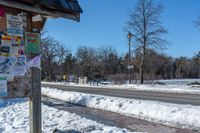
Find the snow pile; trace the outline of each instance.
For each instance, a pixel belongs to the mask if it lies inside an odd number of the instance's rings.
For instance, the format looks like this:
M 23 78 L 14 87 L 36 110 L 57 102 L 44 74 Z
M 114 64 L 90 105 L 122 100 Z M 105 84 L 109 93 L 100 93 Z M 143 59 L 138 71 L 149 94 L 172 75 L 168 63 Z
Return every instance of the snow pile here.
M 87 84 L 88 85 L 81 85 L 72 83 L 62 82 L 42 82 L 43 84 L 60 85 L 71 86 L 88 87 L 104 88 L 111 89 L 128 89 L 133 90 L 150 91 L 164 92 L 175 93 L 185 93 L 196 94 L 200 94 L 200 86 L 191 85 L 187 85 L 193 82 L 200 82 L 200 79 L 176 79 L 172 80 L 158 80 L 154 82 L 159 82 L 164 84 L 132 84 L 114 85 L 103 85 L 99 84 L 99 86 L 95 86 Z
M 151 121 L 158 123 L 163 123 L 167 125 L 172 125 L 181 127 L 192 128 L 200 130 L 200 106 L 184 105 L 166 103 L 154 101 L 140 100 L 129 99 L 114 97 L 102 96 L 100 95 L 86 94 L 75 92 L 71 92 L 59 90 L 58 89 L 46 88 L 42 87 L 42 94 L 46 96 L 50 97 L 64 101 L 95 108 L 119 113 L 122 114 L 139 118 Z
M 166 84 L 175 85 L 179 84 L 180 85 L 185 85 L 189 84 L 193 82 L 200 82 L 200 79 L 172 79 L 170 80 L 158 80 L 158 82 L 161 82 Z
M 44 105 L 42 105 L 42 112 L 43 128 L 43 132 L 46 133 L 52 133 L 54 129 L 67 130 L 71 130 L 71 129 L 82 132 L 87 133 L 128 133 L 129 131 L 115 127 L 109 127 L 91 120 L 86 119 L 79 116 L 78 115 L 63 111 Z M 25 133 L 29 132 L 29 110 L 28 101 L 24 99 L 20 101 L 16 100 L 12 101 L 12 104 L 7 105 L 7 103 L 10 103 L 9 100 L 4 101 L 3 99 L 0 104 L 4 106 L 0 106 L 0 133 Z
M 200 94 L 200 87 L 198 86 L 191 86 L 183 84 L 169 84 L 165 85 L 153 84 L 130 84 L 132 85 L 125 84 L 127 85 L 118 86 L 114 86 L 111 88 L 121 88 L 132 89 L 144 91 L 153 91 L 160 92 L 177 93 L 183 93 L 196 94 Z
M 200 94 L 200 86 L 191 85 L 187 85 L 194 82 L 200 82 L 200 79 L 175 79 L 173 80 L 162 80 L 154 81 L 155 84 L 125 84 L 120 86 L 119 85 L 113 86 L 111 87 L 117 88 L 121 88 L 119 87 L 130 89 L 135 89 L 145 91 L 157 91 L 161 92 L 178 93 L 185 93 L 196 94 Z M 157 83 L 162 83 L 160 84 L 156 84 Z
M 73 86 L 78 85 L 80 84 L 78 84 L 71 82 L 54 82 L 42 81 L 43 84 L 47 84 L 58 85 L 75 85 Z M 86 85 L 79 85 L 81 86 L 85 86 Z M 87 83 L 87 85 L 88 85 L 88 84 Z

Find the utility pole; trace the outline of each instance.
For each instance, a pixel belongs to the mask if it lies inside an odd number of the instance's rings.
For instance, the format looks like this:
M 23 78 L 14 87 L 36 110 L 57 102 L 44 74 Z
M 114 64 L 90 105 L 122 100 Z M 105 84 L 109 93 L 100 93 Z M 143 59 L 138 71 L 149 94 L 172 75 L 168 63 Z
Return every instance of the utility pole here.
M 131 39 L 133 35 L 132 35 L 129 31 L 127 36 L 128 38 L 129 51 L 128 55 L 129 53 L 129 57 L 128 66 L 127 68 L 129 69 L 129 84 L 131 84 L 131 70 L 133 67 L 131 64 Z

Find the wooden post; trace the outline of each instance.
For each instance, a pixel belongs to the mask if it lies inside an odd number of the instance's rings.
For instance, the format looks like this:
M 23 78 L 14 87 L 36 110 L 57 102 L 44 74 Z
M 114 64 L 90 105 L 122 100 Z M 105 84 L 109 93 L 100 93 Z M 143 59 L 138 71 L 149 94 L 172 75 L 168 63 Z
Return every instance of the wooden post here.
M 32 92 L 32 96 L 30 97 L 29 104 L 30 123 L 30 133 L 41 133 L 42 131 L 41 127 L 42 129 L 41 120 L 42 120 L 41 115 L 41 70 L 37 68 L 32 68 L 32 86 L 31 90 Z

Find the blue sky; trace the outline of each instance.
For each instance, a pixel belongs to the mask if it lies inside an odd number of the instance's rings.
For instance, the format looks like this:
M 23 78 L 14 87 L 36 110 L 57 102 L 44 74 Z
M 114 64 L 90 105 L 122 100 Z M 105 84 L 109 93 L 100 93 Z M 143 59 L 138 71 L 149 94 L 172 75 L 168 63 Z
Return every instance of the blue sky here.
M 126 22 L 128 18 L 129 11 L 134 8 L 137 1 L 135 0 L 78 0 L 83 10 L 83 14 L 81 16 L 81 21 L 78 23 L 70 20 L 62 19 L 49 19 L 46 24 L 46 30 L 48 30 L 50 35 L 55 37 L 55 39 L 59 40 L 64 43 L 66 47 L 70 49 L 74 52 L 76 51 L 77 47 L 85 45 L 95 47 L 106 46 L 108 45 L 114 47 L 118 52 L 122 54 L 128 51 L 128 47 L 127 34 L 124 29 Z M 167 28 L 169 32 L 167 36 L 167 40 L 171 43 L 165 51 L 163 52 L 170 56 L 177 57 L 183 56 L 192 57 L 194 53 L 200 50 L 200 28 L 199 30 L 194 26 L 193 21 L 196 20 L 198 15 L 200 15 L 200 0 L 153 0 L 157 3 L 163 4 L 164 8 L 162 15 L 162 19 L 163 25 Z

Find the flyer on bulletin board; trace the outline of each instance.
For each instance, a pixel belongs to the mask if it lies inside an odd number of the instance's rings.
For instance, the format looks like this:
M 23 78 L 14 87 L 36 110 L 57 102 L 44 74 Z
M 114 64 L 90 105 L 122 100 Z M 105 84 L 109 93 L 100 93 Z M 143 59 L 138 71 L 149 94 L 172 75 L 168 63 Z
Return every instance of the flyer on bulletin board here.
M 18 36 L 22 37 L 23 35 L 23 23 L 22 18 L 21 16 L 17 16 L 8 14 L 6 14 L 7 26 L 7 34 L 13 36 Z
M 7 78 L 5 77 L 0 77 L 0 97 L 4 97 L 7 96 Z
M 19 55 L 18 57 L 17 55 L 17 60 L 12 70 L 12 76 L 21 76 L 25 74 L 26 70 L 26 56 L 24 55 Z
M 16 63 L 17 62 L 17 58 L 14 56 L 0 56 L 0 76 L 4 75 L 8 75 L 6 74 L 10 75 L 12 73 L 12 69 Z
M 26 32 L 25 35 L 25 48 L 26 54 L 32 53 L 37 54 L 39 54 L 41 50 L 40 47 L 40 40 L 41 42 L 40 38 L 40 34 L 38 33 L 34 33 Z

